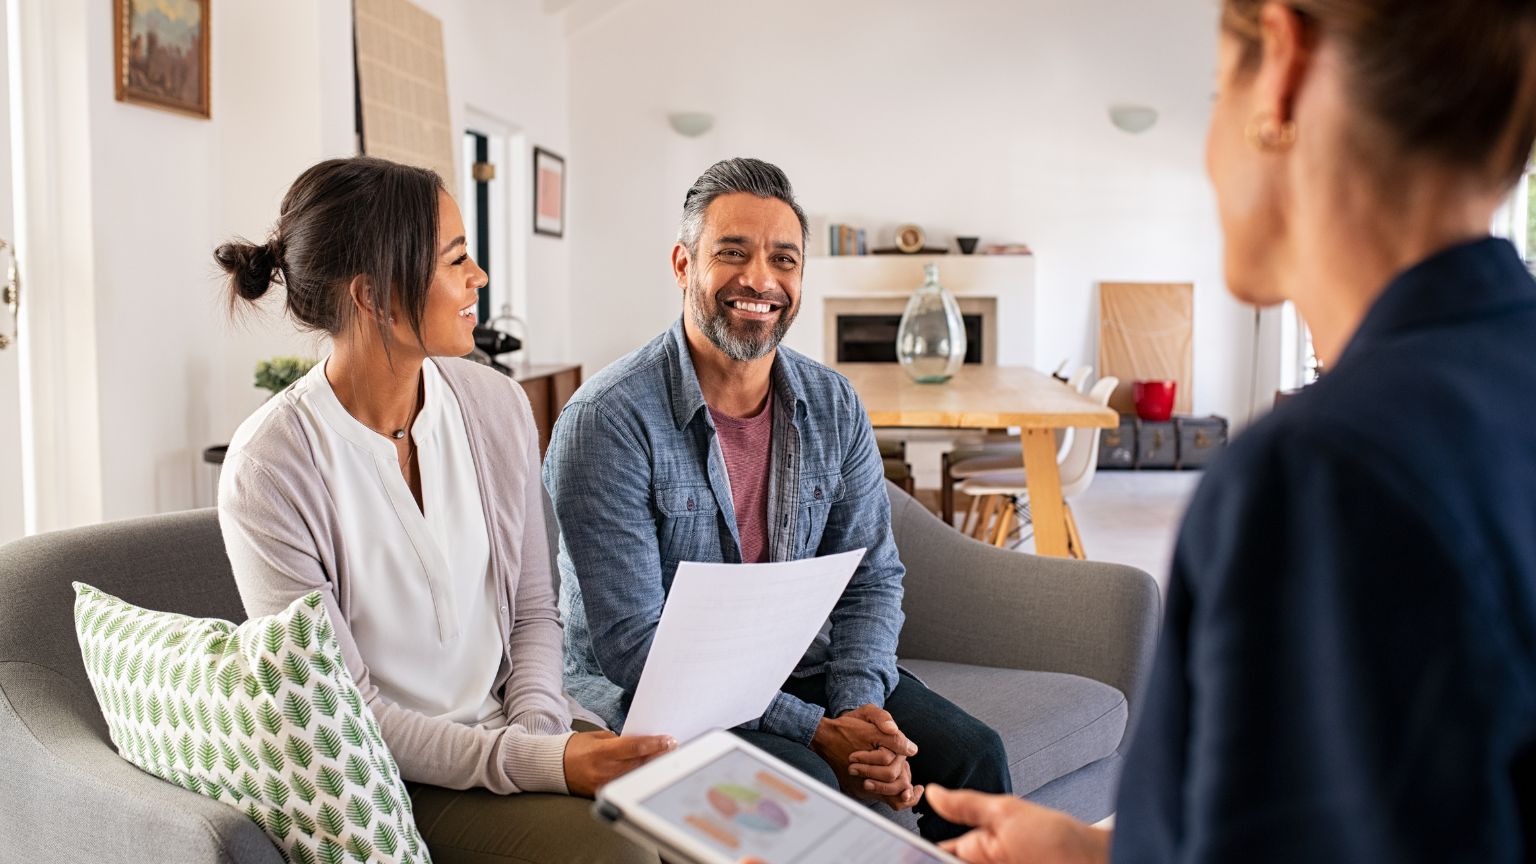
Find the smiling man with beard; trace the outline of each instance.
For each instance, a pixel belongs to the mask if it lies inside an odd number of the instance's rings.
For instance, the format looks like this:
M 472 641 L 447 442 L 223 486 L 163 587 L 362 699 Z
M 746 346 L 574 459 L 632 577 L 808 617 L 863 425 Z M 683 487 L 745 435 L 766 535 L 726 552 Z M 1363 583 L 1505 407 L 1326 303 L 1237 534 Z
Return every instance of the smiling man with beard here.
M 868 551 L 821 632 L 763 716 L 734 731 L 834 788 L 900 809 L 916 806 L 923 835 L 936 840 L 957 836 L 959 829 L 933 815 L 921 797 L 924 783 L 1009 792 L 1006 757 L 998 734 L 896 667 L 904 569 L 893 543 L 882 462 L 864 408 L 845 377 L 779 344 L 798 313 L 807 224 L 783 171 L 760 160 L 740 158 L 714 164 L 689 189 L 671 267 L 683 297 L 683 315 L 669 330 L 599 373 L 574 395 L 555 426 L 544 471 L 560 527 L 561 608 L 566 617 L 566 683 L 573 695 L 619 730 L 638 682 L 677 566 L 682 561 L 745 563 L 796 560 L 864 548 Z

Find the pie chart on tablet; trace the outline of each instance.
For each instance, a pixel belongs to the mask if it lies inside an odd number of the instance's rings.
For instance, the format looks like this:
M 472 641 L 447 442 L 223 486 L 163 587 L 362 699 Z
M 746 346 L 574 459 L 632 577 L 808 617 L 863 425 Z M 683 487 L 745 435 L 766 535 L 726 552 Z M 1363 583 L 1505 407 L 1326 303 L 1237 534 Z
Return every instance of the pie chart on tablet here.
M 740 785 L 722 784 L 709 789 L 707 796 L 710 806 L 719 814 L 743 828 L 762 833 L 772 833 L 784 830 L 789 824 L 788 815 L 780 805 L 752 789 Z

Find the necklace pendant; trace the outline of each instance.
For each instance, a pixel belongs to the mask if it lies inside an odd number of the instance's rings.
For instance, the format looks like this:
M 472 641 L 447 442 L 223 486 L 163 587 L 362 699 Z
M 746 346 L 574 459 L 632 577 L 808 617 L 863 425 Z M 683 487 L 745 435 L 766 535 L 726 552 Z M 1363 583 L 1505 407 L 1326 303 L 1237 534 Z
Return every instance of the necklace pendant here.
M 394 431 L 391 435 L 392 439 L 399 440 L 405 437 L 406 431 L 402 428 Z

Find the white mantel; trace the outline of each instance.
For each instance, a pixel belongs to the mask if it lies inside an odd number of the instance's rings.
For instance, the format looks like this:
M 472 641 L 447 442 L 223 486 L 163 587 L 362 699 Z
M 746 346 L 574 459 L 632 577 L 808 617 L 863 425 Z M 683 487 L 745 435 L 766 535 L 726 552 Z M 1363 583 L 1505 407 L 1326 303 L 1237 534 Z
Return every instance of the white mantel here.
M 1035 365 L 1035 265 L 1033 256 L 941 255 L 869 255 L 865 256 L 813 256 L 807 259 L 799 316 L 786 337 L 786 345 L 820 362 L 831 362 L 825 351 L 825 329 L 833 324 L 825 309 L 828 299 L 867 300 L 889 299 L 904 302 L 923 282 L 925 264 L 939 264 L 939 282 L 958 299 L 992 300 L 996 305 L 996 362 L 1003 365 Z

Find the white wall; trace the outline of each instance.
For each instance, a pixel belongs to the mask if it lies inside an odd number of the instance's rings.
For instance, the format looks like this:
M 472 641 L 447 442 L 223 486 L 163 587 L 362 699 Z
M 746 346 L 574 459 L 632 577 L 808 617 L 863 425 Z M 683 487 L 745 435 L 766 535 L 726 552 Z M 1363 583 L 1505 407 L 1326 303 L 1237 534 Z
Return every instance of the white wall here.
M 200 460 L 203 447 L 223 441 L 262 398 L 251 382 L 257 359 L 283 353 L 315 354 L 315 339 L 302 337 L 276 314 L 252 316 L 240 327 L 227 318 L 224 291 L 210 251 L 236 233 L 260 241 L 275 220 L 281 196 L 301 170 L 323 157 L 353 153 L 350 5 L 346 0 L 268 0 L 262 3 L 215 4 L 212 13 L 211 121 L 114 101 L 111 4 L 93 3 L 87 24 L 90 65 L 91 171 L 103 518 L 107 520 L 211 504 L 209 473 Z
M 453 128 L 462 135 L 469 113 L 491 117 L 520 132 L 526 149 L 497 170 L 501 176 L 515 175 L 523 194 L 510 203 L 526 213 L 533 207 L 528 197 L 531 148 L 536 145 L 568 157 L 569 143 L 569 107 L 564 16 L 543 13 L 541 0 L 413 0 L 443 21 Z M 565 238 L 529 235 L 511 245 L 512 255 L 524 254 L 512 266 L 523 270 L 513 279 L 527 289 L 517 306 L 525 311 L 530 328 L 529 350 L 536 361 L 566 361 L 571 356 L 569 296 L 572 219 L 568 212 Z
M 92 226 L 84 249 L 94 313 L 82 302 L 96 328 L 94 375 L 70 375 L 65 387 L 87 386 L 98 410 L 101 505 L 91 515 L 113 519 L 211 504 L 211 470 L 201 462 L 202 448 L 224 441 L 265 396 L 251 385 L 256 360 L 287 352 L 316 356 L 324 350 L 322 339 L 301 333 L 281 315 L 281 290 L 274 289 L 261 313 L 230 321 L 221 276 L 211 259 L 212 248 L 233 235 L 264 239 L 288 185 L 304 168 L 325 157 L 354 154 L 351 2 L 347 0 L 268 0 L 217 4 L 212 11 L 212 120 L 203 120 L 116 101 L 112 90 L 112 5 L 100 2 L 83 6 L 83 28 L 59 36 L 60 45 L 81 42 L 90 84 L 59 112 L 88 112 L 88 159 L 77 204 Z M 461 130 L 469 107 L 504 120 L 533 143 L 564 153 L 568 145 L 564 17 L 544 14 L 537 0 L 419 0 L 443 21 L 454 127 Z M 525 305 L 538 333 L 533 347 L 539 359 L 563 359 L 568 352 L 568 244 L 537 237 L 527 241 L 522 267 L 531 291 Z
M 784 167 L 811 215 L 874 227 L 917 221 L 940 243 L 957 233 L 1030 243 L 1037 253 L 1036 364 L 1052 367 L 1062 358 L 1094 362 L 1097 281 L 1192 281 L 1196 284 L 1195 409 L 1244 418 L 1249 400 L 1252 317 L 1223 291 L 1214 206 L 1203 175 L 1202 148 L 1215 67 L 1216 13 L 1212 4 L 1149 0 L 973 0 L 942 4 L 908 0 L 784 1 L 768 12 L 760 6 L 704 0 L 633 0 L 574 34 L 570 42 L 571 210 L 581 216 L 581 232 L 571 240 L 575 353 L 592 370 L 645 341 L 675 318 L 680 302 L 666 266 L 683 194 L 693 178 L 715 159 L 739 155 L 763 157 Z M 1119 101 L 1152 105 L 1162 114 L 1156 129 L 1134 138 L 1110 126 L 1106 108 Z M 666 126 L 666 113 L 699 109 L 716 115 L 715 130 L 698 140 L 681 139 Z M 808 262 L 807 283 L 817 278 L 815 259 Z
M 563 14 L 547 14 L 540 0 L 417 0 L 444 22 L 454 128 L 472 113 L 492 117 L 568 159 L 567 237 L 520 239 L 535 359 L 582 361 L 589 374 L 668 325 L 680 305 L 666 266 L 682 193 L 702 168 L 726 155 L 757 154 L 785 167 L 813 215 L 872 226 L 917 220 L 938 240 L 954 232 L 1030 242 L 1037 251 L 1037 363 L 1093 359 L 1094 285 L 1098 280 L 1192 280 L 1197 284 L 1196 409 L 1243 417 L 1248 400 L 1251 317 L 1222 292 L 1214 218 L 1199 159 L 1214 63 L 1214 13 L 1204 4 L 1099 0 L 971 0 L 954 3 L 789 0 L 773 10 L 701 0 L 587 0 Z M 110 4 L 83 3 L 81 104 L 59 108 L 89 115 L 78 212 L 89 216 L 78 258 L 92 279 L 82 310 L 96 330 L 92 374 L 71 376 L 97 394 L 101 488 L 100 517 L 110 519 L 208 504 L 210 479 L 200 451 L 224 440 L 263 397 L 249 382 L 257 359 L 282 353 L 315 353 L 318 344 L 272 313 L 230 325 L 211 249 L 231 234 L 262 238 L 290 181 L 309 163 L 354 151 L 349 0 L 269 0 L 216 4 L 213 13 L 213 120 L 196 120 L 112 99 Z M 1109 127 L 1104 110 L 1119 100 L 1154 105 L 1164 117 L 1152 133 L 1131 138 Z M 690 108 L 716 113 L 716 130 L 700 140 L 681 139 L 666 126 L 665 113 Z M 508 170 L 528 171 L 525 150 Z

